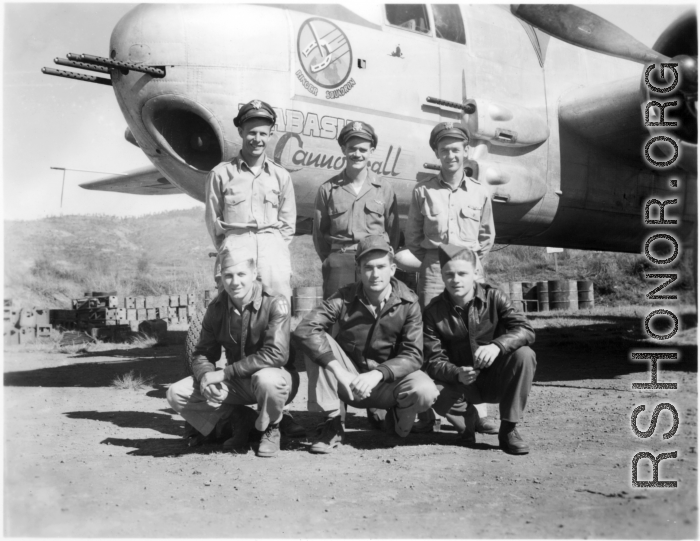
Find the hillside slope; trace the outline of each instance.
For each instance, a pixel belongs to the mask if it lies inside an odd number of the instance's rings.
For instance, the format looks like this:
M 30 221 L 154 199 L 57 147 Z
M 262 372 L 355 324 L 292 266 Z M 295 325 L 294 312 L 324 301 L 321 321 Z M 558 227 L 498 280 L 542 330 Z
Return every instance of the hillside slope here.
M 203 209 L 196 208 L 130 218 L 119 218 L 101 215 L 53 217 L 35 221 L 5 221 L 5 298 L 11 298 L 25 306 L 66 307 L 71 299 L 81 296 L 85 291 L 117 290 L 120 295 L 146 295 L 199 292 L 213 286 L 213 260 L 208 257 L 213 248 L 204 224 Z M 643 273 L 652 269 L 645 257 L 631 254 L 599 253 L 568 250 L 558 256 L 559 272 L 555 274 L 553 256 L 547 255 L 544 248 L 519 246 L 496 246 L 485 263 L 489 282 L 498 283 L 514 280 L 527 281 L 562 279 L 589 279 L 595 282 L 597 303 L 602 304 L 644 304 L 646 294 L 657 282 L 645 280 Z M 295 237 L 292 243 L 293 287 L 321 284 L 320 266 L 310 235 Z M 679 267 L 680 280 L 676 288 L 683 302 L 691 302 L 693 298 L 693 282 L 687 252 Z

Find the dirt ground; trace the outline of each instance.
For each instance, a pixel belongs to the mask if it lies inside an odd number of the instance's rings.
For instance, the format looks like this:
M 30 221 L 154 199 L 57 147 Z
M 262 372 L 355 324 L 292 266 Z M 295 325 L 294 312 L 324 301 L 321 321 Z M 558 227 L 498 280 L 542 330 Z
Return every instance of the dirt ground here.
M 491 537 L 501 538 L 582 537 L 631 538 L 697 538 L 697 350 L 694 339 L 680 348 L 681 362 L 661 364 L 659 381 L 677 381 L 678 391 L 632 391 L 632 382 L 649 381 L 648 364 L 629 361 L 629 349 L 639 346 L 640 317 L 586 316 L 564 328 L 548 327 L 545 315 L 540 317 L 537 344 L 538 368 L 521 433 L 532 447 L 529 456 L 512 457 L 497 449 L 497 436 L 478 436 L 479 449 L 460 448 L 454 431 L 411 436 L 392 449 L 381 432 L 370 429 L 363 411 L 349 410 L 347 443 L 327 457 L 309 454 L 309 439 L 283 441 L 283 450 L 274 460 L 224 454 L 216 444 L 189 450 L 181 438 L 183 423 L 164 400 L 167 386 L 182 376 L 182 332 L 171 332 L 166 347 L 119 349 L 69 354 L 6 350 L 4 355 L 5 455 L 4 518 L 6 536 L 389 538 L 435 537 L 440 538 Z M 660 480 L 678 480 L 678 489 L 636 489 L 631 487 L 631 459 L 638 451 L 678 452 L 678 459 L 661 462 Z M 672 440 L 661 439 L 670 426 L 670 414 L 662 412 L 656 432 L 650 439 L 637 439 L 630 427 L 630 414 L 637 405 L 647 405 L 638 425 L 646 429 L 654 406 L 669 401 L 677 407 L 681 425 Z M 153 386 L 140 391 L 118 390 L 109 386 L 115 376 L 132 371 L 156 378 Z M 306 412 L 306 374 L 291 410 L 311 434 L 320 417 Z M 652 468 L 643 460 L 639 479 L 650 480 Z

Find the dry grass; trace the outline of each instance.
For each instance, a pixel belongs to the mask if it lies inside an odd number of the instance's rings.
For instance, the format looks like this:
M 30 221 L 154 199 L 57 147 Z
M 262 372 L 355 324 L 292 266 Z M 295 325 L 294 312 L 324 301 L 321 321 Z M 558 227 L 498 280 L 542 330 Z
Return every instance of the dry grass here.
M 207 256 L 213 248 L 205 228 L 203 209 L 196 208 L 137 217 L 121 218 L 105 216 L 62 216 L 33 221 L 5 221 L 5 298 L 13 298 L 21 306 L 68 307 L 70 299 L 82 296 L 85 291 L 116 291 L 120 295 L 152 295 L 182 293 L 197 293 L 214 288 L 213 273 L 214 260 Z M 645 279 L 645 274 L 654 268 L 643 256 L 635 254 L 591 252 L 568 249 L 558 255 L 558 273 L 554 271 L 554 259 L 541 247 L 496 245 L 488 257 L 485 265 L 489 282 L 496 284 L 511 281 L 530 281 L 564 279 L 588 279 L 594 281 L 597 304 L 618 305 L 645 302 L 644 296 L 658 281 Z M 292 287 L 321 285 L 320 263 L 309 235 L 295 237 L 290 248 L 292 256 Z M 694 295 L 692 251 L 685 249 L 674 268 L 662 270 L 679 272 L 680 279 L 671 290 L 679 295 L 682 302 L 690 302 Z
M 148 387 L 152 387 L 155 379 L 154 376 L 145 377 L 131 370 L 131 371 L 116 377 L 110 384 L 111 387 L 120 390 L 133 390 L 137 391 Z

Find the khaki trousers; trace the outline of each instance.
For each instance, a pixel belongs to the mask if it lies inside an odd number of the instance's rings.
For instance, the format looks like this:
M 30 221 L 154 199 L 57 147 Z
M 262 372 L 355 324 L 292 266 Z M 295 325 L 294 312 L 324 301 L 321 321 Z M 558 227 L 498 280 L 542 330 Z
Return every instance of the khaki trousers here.
M 356 268 L 355 255 L 355 251 L 348 252 L 332 251 L 322 264 L 323 292 L 323 299 L 325 300 L 344 286 L 356 282 L 359 278 Z
M 477 404 L 486 402 L 499 404 L 501 420 L 517 423 L 521 418 L 527 402 L 536 367 L 536 357 L 534 351 L 525 345 L 509 355 L 499 355 L 490 367 L 481 371 L 475 382 L 469 385 L 436 382 L 441 394 L 433 407 L 437 413 L 444 416 L 457 401 L 463 399 L 470 403 Z
M 199 384 L 190 376 L 171 385 L 167 392 L 167 399 L 170 406 L 198 431 L 206 436 L 213 430 L 218 421 L 229 416 L 234 405 L 245 405 L 258 404 L 258 417 L 255 424 L 256 429 L 264 431 L 270 423 L 275 424 L 281 420 L 283 409 L 292 391 L 292 375 L 282 368 L 264 368 L 253 374 L 251 378 L 235 378 L 231 381 L 222 382 L 219 386 L 224 396 L 221 400 L 209 401 L 201 394 Z
M 282 238 L 278 230 L 272 229 L 260 232 L 248 231 L 228 231 L 219 252 L 225 247 L 232 251 L 247 249 L 256 254 L 258 275 L 265 289 L 271 294 L 284 295 L 290 302 L 292 293 L 290 282 L 291 278 L 291 260 L 288 245 Z M 219 257 L 217 257 L 215 269 L 215 278 L 221 274 Z
M 338 382 L 333 374 L 305 357 L 309 385 L 308 392 L 308 411 L 324 413 L 328 419 L 341 414 L 340 401 L 359 409 L 374 408 L 389 409 L 395 407 L 397 418 L 396 433 L 403 438 L 410 432 L 416 414 L 428 410 L 438 397 L 439 391 L 429 376 L 420 370 L 390 382 L 380 382 L 366 399 L 358 400 L 353 396 L 348 396 L 343 388 L 338 389 Z M 333 338 L 328 334 L 327 337 L 335 357 L 346 370 L 354 375 L 359 375 L 356 367 Z

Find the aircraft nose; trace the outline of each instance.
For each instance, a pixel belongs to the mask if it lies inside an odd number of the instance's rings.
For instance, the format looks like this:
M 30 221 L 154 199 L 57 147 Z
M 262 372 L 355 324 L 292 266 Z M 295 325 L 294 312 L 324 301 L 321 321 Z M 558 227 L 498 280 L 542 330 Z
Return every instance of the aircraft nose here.
M 201 171 L 208 171 L 224 160 L 224 144 L 222 130 L 212 113 L 196 102 L 183 96 L 161 95 L 150 99 L 144 105 L 141 116 L 147 130 L 157 143 L 190 166 Z

